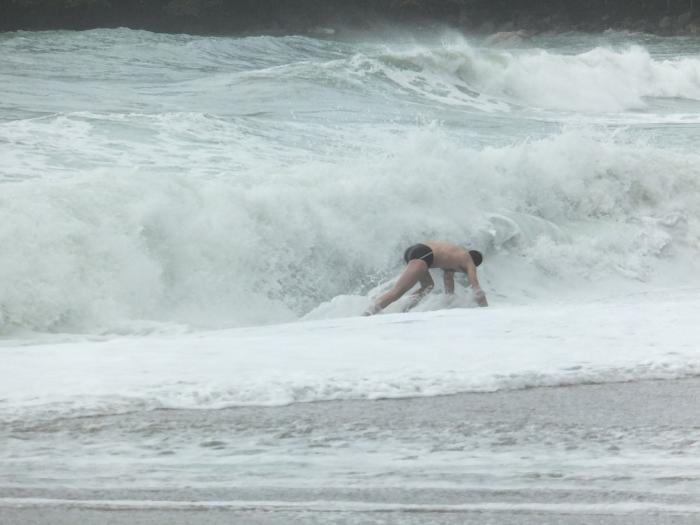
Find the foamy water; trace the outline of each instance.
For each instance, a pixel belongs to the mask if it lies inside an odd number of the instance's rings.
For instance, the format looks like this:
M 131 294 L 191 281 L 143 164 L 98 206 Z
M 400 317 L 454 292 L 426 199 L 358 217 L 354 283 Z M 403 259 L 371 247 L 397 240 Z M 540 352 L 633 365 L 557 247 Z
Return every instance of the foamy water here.
M 102 415 L 152 409 L 217 409 L 240 406 L 272 406 L 314 401 L 418 397 L 580 384 L 691 377 L 700 374 L 700 333 L 695 326 L 700 307 L 697 288 L 683 291 L 665 291 L 578 304 L 499 307 L 376 316 L 368 320 L 361 317 L 169 336 L 126 337 L 92 341 L 69 340 L 26 346 L 7 340 L 0 349 L 5 359 L 0 386 L 0 420 L 15 421 L 30 417 L 35 421 L 62 416 Z
M 341 43 L 302 37 L 212 38 L 118 30 L 0 34 L 0 419 L 3 423 L 0 485 L 11 487 L 134 487 L 307 486 L 445 487 L 456 490 L 488 479 L 493 489 L 547 485 L 564 471 L 583 469 L 555 486 L 613 491 L 632 488 L 655 493 L 662 512 L 698 513 L 684 495 L 696 493 L 694 441 L 672 429 L 664 436 L 645 426 L 618 458 L 616 438 L 589 439 L 583 429 L 572 438 L 565 423 L 556 432 L 557 453 L 523 426 L 510 427 L 506 453 L 489 441 L 498 428 L 476 428 L 473 439 L 459 430 L 398 429 L 391 436 L 328 419 L 339 428 L 317 439 L 329 450 L 319 455 L 289 411 L 316 402 L 440 396 L 464 392 L 518 391 L 535 387 L 695 377 L 700 372 L 700 272 L 700 57 L 694 39 L 663 39 L 631 34 L 541 36 L 512 45 L 446 33 L 418 39 L 392 34 Z M 398 314 L 401 302 L 372 319 L 360 317 L 370 301 L 397 278 L 407 244 L 439 238 L 482 250 L 486 259 L 479 271 L 491 308 L 479 309 L 461 280 L 453 298 L 436 291 L 409 314 Z M 241 424 L 227 446 L 229 430 L 209 409 L 289 405 L 268 421 Z M 659 475 L 680 478 L 673 502 Z M 598 505 L 582 495 L 580 505 Z
M 579 289 L 587 291 L 651 282 L 673 268 L 674 279 L 692 279 L 697 273 L 699 159 L 700 58 L 684 50 L 683 41 L 629 42 L 605 45 L 579 36 L 578 49 L 538 47 L 538 41 L 519 49 L 490 48 L 451 34 L 425 42 L 401 40 L 343 43 L 296 37 L 209 38 L 161 35 L 124 30 L 102 30 L 83 33 L 21 33 L 2 36 L 2 82 L 0 240 L 4 248 L 0 268 L 0 330 L 5 334 L 18 331 L 139 332 L 144 321 L 195 328 L 215 328 L 295 320 L 340 295 L 363 295 L 386 284 L 399 270 L 404 246 L 426 238 L 441 238 L 475 246 L 488 256 L 483 278 L 504 303 L 517 303 Z M 350 316 L 359 313 L 355 306 L 333 313 Z M 684 52 L 671 57 L 675 45 Z

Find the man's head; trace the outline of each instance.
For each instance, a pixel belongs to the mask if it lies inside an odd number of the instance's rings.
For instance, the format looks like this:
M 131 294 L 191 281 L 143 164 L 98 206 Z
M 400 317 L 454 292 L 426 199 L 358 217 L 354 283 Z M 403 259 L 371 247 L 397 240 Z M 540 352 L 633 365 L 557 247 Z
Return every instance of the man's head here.
M 469 253 L 474 263 L 477 267 L 482 263 L 483 259 L 481 252 L 474 250 L 470 250 Z

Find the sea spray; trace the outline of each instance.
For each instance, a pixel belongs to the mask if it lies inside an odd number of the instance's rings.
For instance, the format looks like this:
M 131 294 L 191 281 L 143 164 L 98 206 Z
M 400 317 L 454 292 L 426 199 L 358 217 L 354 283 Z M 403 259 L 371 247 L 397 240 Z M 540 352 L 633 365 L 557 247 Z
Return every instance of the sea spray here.
M 462 40 L 437 50 L 420 47 L 413 50 L 387 54 L 379 58 L 396 83 L 442 101 L 477 104 L 486 100 L 501 101 L 500 109 L 504 108 L 503 102 L 520 107 L 577 112 L 616 112 L 646 108 L 648 97 L 700 100 L 700 56 L 657 59 L 641 46 L 631 46 L 623 49 L 597 48 L 579 54 L 566 54 L 539 49 L 517 49 L 507 50 L 478 48 Z M 442 90 L 443 97 L 435 97 Z
M 216 38 L 161 35 L 125 30 L 102 30 L 83 33 L 14 34 L 1 40 L 5 90 L 0 125 L 0 246 L 0 332 L 24 331 L 141 332 L 145 322 L 214 328 L 295 320 L 339 296 L 355 297 L 331 315 L 357 315 L 374 290 L 386 286 L 401 268 L 401 255 L 408 244 L 434 238 L 476 246 L 487 254 L 482 279 L 501 304 L 554 298 L 578 291 L 594 294 L 657 282 L 669 276 L 691 283 L 697 270 L 700 157 L 695 148 L 700 57 L 689 53 L 670 59 L 664 47 L 588 45 L 576 52 L 554 48 L 493 49 L 455 35 L 429 42 L 332 42 L 299 37 Z
M 452 141 L 443 129 L 432 127 L 403 135 L 383 135 L 381 154 L 331 165 L 313 161 L 290 166 L 281 172 L 256 174 L 254 186 L 242 183 L 235 177 L 194 181 L 186 175 L 101 170 L 57 181 L 39 180 L 4 185 L 0 206 L 11 219 L 0 226 L 3 251 L 0 285 L 5 324 L 40 330 L 91 329 L 126 319 L 154 319 L 227 326 L 288 320 L 341 293 L 361 293 L 398 270 L 403 246 L 427 238 L 447 238 L 483 249 L 488 258 L 498 254 L 519 258 L 534 291 L 545 278 L 570 286 L 584 278 L 650 279 L 659 260 L 685 257 L 685 249 L 697 248 L 700 232 L 696 210 L 700 209 L 696 154 L 668 152 L 643 145 L 610 141 L 608 134 L 579 130 L 503 148 L 473 149 Z M 499 265 L 491 264 L 482 269 L 490 285 L 508 297 L 514 293 L 499 286 Z

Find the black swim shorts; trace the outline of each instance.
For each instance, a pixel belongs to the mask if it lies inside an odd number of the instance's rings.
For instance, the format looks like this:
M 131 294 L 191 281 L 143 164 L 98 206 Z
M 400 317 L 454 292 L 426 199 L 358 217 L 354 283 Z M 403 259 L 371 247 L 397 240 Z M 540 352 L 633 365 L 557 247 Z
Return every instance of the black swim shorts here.
M 429 268 L 432 266 L 434 258 L 433 253 L 431 248 L 426 245 L 422 244 L 415 244 L 407 249 L 404 254 L 404 259 L 407 264 L 410 260 L 418 259 L 423 260 Z

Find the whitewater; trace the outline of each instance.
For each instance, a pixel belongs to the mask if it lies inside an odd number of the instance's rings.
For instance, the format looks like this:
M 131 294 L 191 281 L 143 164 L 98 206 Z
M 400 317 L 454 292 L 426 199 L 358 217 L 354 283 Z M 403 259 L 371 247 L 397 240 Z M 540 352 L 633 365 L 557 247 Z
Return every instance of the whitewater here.
M 680 498 L 698 492 L 696 440 L 670 424 L 663 431 L 686 448 L 665 448 L 645 426 L 620 454 L 581 434 L 571 449 L 563 415 L 552 435 L 558 464 L 583 469 L 580 477 L 527 474 L 547 467 L 547 449 L 529 441 L 525 425 L 495 431 L 513 434 L 497 475 L 478 469 L 461 481 L 452 467 L 476 468 L 490 423 L 469 432 L 425 427 L 372 434 L 333 414 L 354 414 L 354 402 L 395 422 L 420 397 L 430 413 L 440 413 L 444 396 L 473 395 L 472 401 L 516 411 L 535 388 L 552 387 L 564 397 L 567 387 L 627 383 L 639 389 L 656 380 L 692 381 L 700 375 L 700 151 L 700 54 L 696 39 L 623 33 L 477 37 L 448 32 L 366 35 L 340 40 L 296 36 L 214 37 L 158 34 L 124 29 L 0 34 L 0 441 L 0 507 L 73 500 L 86 507 L 101 506 L 81 492 L 78 498 L 65 490 L 257 487 L 268 496 L 223 494 L 210 505 L 296 512 L 295 501 L 315 498 L 268 491 L 273 487 L 360 487 L 465 490 L 484 484 L 494 490 L 622 489 L 643 491 L 654 512 L 698 516 L 700 501 Z M 374 318 L 361 314 L 401 273 L 405 247 L 428 239 L 442 239 L 484 252 L 479 277 L 491 307 L 477 308 L 463 278 L 452 297 L 438 289 L 408 314 L 402 300 Z M 300 504 L 305 511 L 332 513 L 413 512 L 414 495 L 375 500 L 333 493 L 326 503 Z M 598 509 L 598 498 L 580 497 L 567 507 L 595 514 L 630 502 L 623 498 Z M 459 505 L 442 492 L 417 511 L 458 512 Z M 298 431 L 308 413 L 332 429 L 327 436 Z M 476 441 L 434 450 L 427 444 L 460 434 Z M 227 425 L 250 409 L 258 414 L 225 438 Z M 544 495 L 534 507 L 549 516 L 561 501 Z M 370 450 L 379 463 L 365 463 L 365 478 L 353 466 Z M 414 462 L 404 471 L 393 464 L 396 449 Z M 316 461 L 309 435 L 325 443 Z M 669 489 L 658 480 L 676 476 L 682 480 Z M 478 513 L 494 510 L 483 501 L 470 508 Z M 170 441 L 182 429 L 191 444 Z M 292 474 L 301 464 L 307 469 L 307 481 Z M 667 456 L 663 476 L 652 471 Z M 373 405 L 389 398 L 399 405 Z M 619 392 L 635 408 L 633 395 Z

